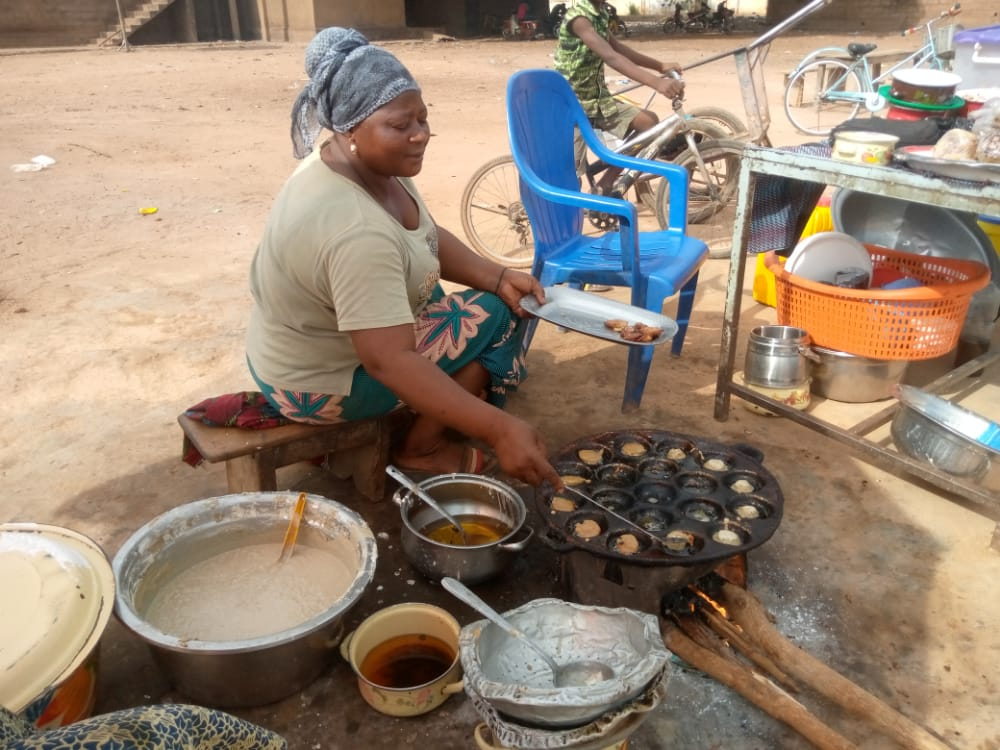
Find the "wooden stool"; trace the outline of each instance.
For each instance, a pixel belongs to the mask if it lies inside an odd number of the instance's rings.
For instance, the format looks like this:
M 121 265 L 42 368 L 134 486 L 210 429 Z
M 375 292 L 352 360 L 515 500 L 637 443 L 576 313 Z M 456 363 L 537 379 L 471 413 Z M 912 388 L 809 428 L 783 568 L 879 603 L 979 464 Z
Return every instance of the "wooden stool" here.
M 276 470 L 281 467 L 327 454 L 331 472 L 342 479 L 351 476 L 358 491 L 373 502 L 384 498 L 386 479 L 385 468 L 389 460 L 392 425 L 400 421 L 403 412 L 399 409 L 385 415 L 367 420 L 326 425 L 294 423 L 261 430 L 210 426 L 182 415 L 177 418 L 184 434 L 203 457 L 211 463 L 225 462 L 229 492 L 272 491 L 277 489 Z

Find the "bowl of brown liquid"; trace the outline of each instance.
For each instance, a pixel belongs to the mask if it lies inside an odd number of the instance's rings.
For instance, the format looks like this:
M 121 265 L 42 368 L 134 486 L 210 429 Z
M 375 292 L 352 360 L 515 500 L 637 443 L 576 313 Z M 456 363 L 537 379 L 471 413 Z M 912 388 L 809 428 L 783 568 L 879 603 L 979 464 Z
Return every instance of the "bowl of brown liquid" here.
M 474 585 L 497 577 L 504 572 L 530 541 L 534 530 L 525 525 L 526 507 L 522 498 L 513 488 L 492 478 L 473 474 L 456 473 L 431 477 L 418 485 L 462 526 L 462 534 L 436 511 L 404 488 L 397 490 L 392 499 L 400 506 L 402 521 L 401 542 L 404 553 L 412 565 L 430 579 L 437 581 L 446 576 L 454 577 L 467 585 Z
M 340 645 L 341 655 L 348 661 L 356 675 L 360 692 L 367 703 L 381 713 L 399 717 L 416 716 L 430 711 L 442 704 L 451 695 L 463 690 L 461 662 L 458 643 L 460 626 L 453 616 L 441 608 L 426 603 L 406 603 L 388 607 L 374 613 L 344 638 Z

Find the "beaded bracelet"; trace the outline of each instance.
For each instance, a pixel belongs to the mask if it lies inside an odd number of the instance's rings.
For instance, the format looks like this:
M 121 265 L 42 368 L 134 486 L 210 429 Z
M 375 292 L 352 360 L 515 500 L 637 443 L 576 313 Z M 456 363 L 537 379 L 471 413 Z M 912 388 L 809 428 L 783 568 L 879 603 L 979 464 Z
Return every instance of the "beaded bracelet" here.
M 504 267 L 501 271 L 496 284 L 494 291 L 494 295 L 499 295 L 499 290 L 505 274 L 507 267 Z

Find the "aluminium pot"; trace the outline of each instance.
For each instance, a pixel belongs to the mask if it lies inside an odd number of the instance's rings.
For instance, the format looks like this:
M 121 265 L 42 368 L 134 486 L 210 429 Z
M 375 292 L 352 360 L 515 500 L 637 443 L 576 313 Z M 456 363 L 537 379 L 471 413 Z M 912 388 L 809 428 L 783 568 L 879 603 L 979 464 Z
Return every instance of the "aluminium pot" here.
M 756 327 L 751 331 L 745 357 L 744 380 L 749 385 L 783 388 L 792 388 L 808 383 L 810 375 L 809 370 L 809 358 L 813 357 L 810 348 L 811 338 L 805 330 L 797 327 L 781 325 L 766 325 Z
M 848 403 L 869 403 L 892 397 L 892 386 L 900 382 L 908 365 L 908 360 L 880 360 L 813 345 L 812 350 L 819 359 L 812 364 L 812 390 L 815 394 L 836 401 Z
M 180 505 L 148 522 L 127 540 L 111 562 L 116 582 L 115 612 L 121 622 L 150 647 L 153 658 L 170 683 L 191 701 L 208 707 L 231 708 L 265 705 L 294 694 L 312 682 L 335 661 L 343 631 L 343 620 L 373 580 L 377 555 L 374 535 L 358 513 L 334 501 L 310 493 L 296 546 L 316 545 L 336 556 L 347 572 L 346 591 L 318 614 L 293 627 L 259 637 L 228 640 L 185 639 L 163 632 L 146 619 L 155 595 L 165 582 L 213 555 L 252 544 L 271 543 L 280 544 L 296 501 L 296 492 L 250 492 L 205 499 Z
M 419 483 L 419 487 L 455 518 L 483 517 L 495 520 L 508 529 L 507 533 L 490 543 L 466 546 L 446 544 L 426 536 L 423 531 L 441 518 L 439 514 L 404 488 L 397 489 L 392 498 L 399 505 L 402 519 L 401 543 L 404 553 L 412 565 L 425 576 L 436 581 L 446 576 L 454 577 L 467 585 L 475 585 L 499 577 L 527 546 L 534 532 L 525 524 L 527 513 L 523 498 L 509 486 L 492 478 L 474 474 L 456 473 L 432 477 Z

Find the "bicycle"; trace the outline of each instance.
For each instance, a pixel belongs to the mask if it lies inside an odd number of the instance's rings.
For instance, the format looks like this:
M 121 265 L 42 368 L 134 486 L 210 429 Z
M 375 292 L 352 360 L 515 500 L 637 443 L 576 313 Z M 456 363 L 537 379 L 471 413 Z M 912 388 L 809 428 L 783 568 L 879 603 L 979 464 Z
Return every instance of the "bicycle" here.
M 673 101 L 673 113 L 653 127 L 617 145 L 615 151 L 645 159 L 669 161 L 686 167 L 689 173 L 688 222 L 693 223 L 705 221 L 735 199 L 737 176 L 747 128 L 739 118 L 726 110 L 715 107 L 696 108 L 686 115 L 680 98 Z M 471 246 L 480 254 L 504 265 L 517 268 L 530 267 L 534 253 L 531 225 L 520 197 L 518 172 L 511 155 L 492 158 L 476 170 L 463 192 L 461 203 L 461 223 Z M 652 211 L 661 227 L 666 226 L 669 207 L 669 188 L 665 182 L 627 169 L 616 179 L 613 192 L 618 195 L 634 194 L 633 202 Z M 591 191 L 595 189 L 597 178 L 609 165 L 598 160 L 588 164 L 584 177 Z M 588 219 L 595 228 L 606 232 L 616 218 L 601 214 L 589 214 Z
M 784 109 L 789 122 L 800 132 L 811 135 L 828 135 L 835 126 L 856 116 L 863 105 L 870 113 L 886 108 L 888 102 L 879 90 L 882 83 L 889 80 L 895 71 L 928 65 L 938 69 L 948 69 L 951 57 L 938 41 L 938 34 L 951 29 L 946 27 L 935 29 L 934 25 L 961 12 L 959 3 L 923 24 L 901 32 L 905 36 L 923 30 L 925 37 L 924 45 L 875 76 L 868 55 L 878 47 L 873 43 L 852 43 L 844 47 L 824 47 L 809 53 L 790 74 L 784 96 Z

